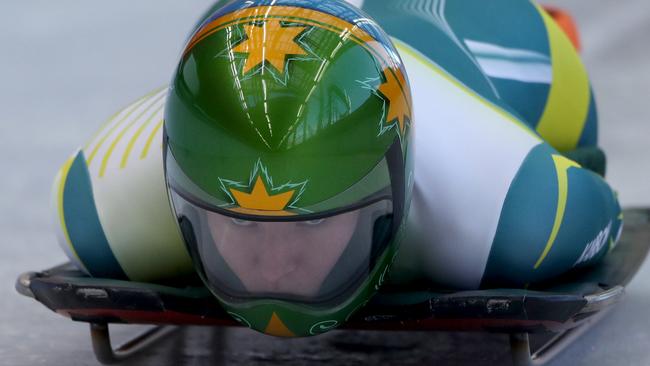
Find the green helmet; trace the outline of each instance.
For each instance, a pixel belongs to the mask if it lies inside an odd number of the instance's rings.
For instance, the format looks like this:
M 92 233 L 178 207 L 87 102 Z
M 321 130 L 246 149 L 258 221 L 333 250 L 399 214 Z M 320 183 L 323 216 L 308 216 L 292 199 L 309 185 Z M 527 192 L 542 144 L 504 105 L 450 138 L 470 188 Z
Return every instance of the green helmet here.
M 409 205 L 412 182 L 412 160 L 410 151 L 411 99 L 406 73 L 393 44 L 375 22 L 356 8 L 338 1 L 273 0 L 234 1 L 208 14 L 191 35 L 174 76 L 165 111 L 165 171 L 173 208 L 199 276 L 235 320 L 256 330 L 276 336 L 303 336 L 319 334 L 338 326 L 369 301 L 383 281 L 396 254 Z

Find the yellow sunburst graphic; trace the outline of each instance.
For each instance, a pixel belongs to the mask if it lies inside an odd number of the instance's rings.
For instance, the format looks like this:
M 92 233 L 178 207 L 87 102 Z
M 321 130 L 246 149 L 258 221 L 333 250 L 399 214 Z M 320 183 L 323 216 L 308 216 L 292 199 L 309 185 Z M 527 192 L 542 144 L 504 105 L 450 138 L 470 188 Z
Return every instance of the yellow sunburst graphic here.
M 248 211 L 266 211 L 285 212 L 284 210 L 289 204 L 295 193 L 295 190 L 292 190 L 274 195 L 269 193 L 263 181 L 261 176 L 258 176 L 253 187 L 252 191 L 248 193 L 236 190 L 232 188 L 230 190 L 238 206 L 242 209 Z M 286 212 L 287 216 L 292 213 Z
M 270 320 L 264 332 L 267 334 L 280 337 L 295 337 L 294 333 L 290 331 L 277 314 L 273 312 Z
M 379 86 L 378 91 L 386 100 L 387 108 L 386 125 L 390 125 L 396 123 L 399 129 L 400 134 L 403 135 L 406 128 L 406 121 L 411 119 L 411 112 L 410 108 L 411 102 L 410 90 L 402 72 L 398 69 L 388 68 L 384 70 L 386 81 Z
M 220 178 L 222 188 L 232 200 L 230 210 L 237 212 L 254 215 L 271 216 L 284 216 L 295 215 L 295 210 L 299 210 L 295 205 L 305 189 L 307 182 L 295 183 L 288 182 L 279 186 L 274 186 L 273 181 L 266 167 L 258 160 L 252 170 L 248 184 L 244 183 Z
M 304 26 L 283 26 L 279 20 L 269 20 L 260 25 L 252 24 L 244 26 L 247 38 L 236 46 L 232 48 L 232 52 L 244 53 L 248 54 L 246 60 L 242 73 L 246 73 L 260 65 L 266 66 L 267 62 L 275 68 L 282 76 L 284 73 L 287 56 L 292 55 L 296 56 L 309 54 L 296 41 L 296 37 L 307 28 Z

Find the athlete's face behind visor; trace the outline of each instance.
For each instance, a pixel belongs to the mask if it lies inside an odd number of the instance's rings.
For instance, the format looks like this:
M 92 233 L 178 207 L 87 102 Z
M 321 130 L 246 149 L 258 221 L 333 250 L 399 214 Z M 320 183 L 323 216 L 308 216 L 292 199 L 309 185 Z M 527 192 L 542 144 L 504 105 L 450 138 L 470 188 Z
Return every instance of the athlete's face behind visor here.
M 172 189 L 171 194 L 184 236 L 201 262 L 202 275 L 213 292 L 231 299 L 274 299 L 329 306 L 345 299 L 347 294 L 356 289 L 373 268 L 378 255 L 382 253 L 392 236 L 392 204 L 390 199 L 385 199 L 345 212 L 309 218 L 301 221 L 299 217 L 290 218 L 279 218 L 275 221 L 262 220 L 209 209 L 195 205 Z
M 249 293 L 260 293 L 295 295 L 301 297 L 312 297 L 316 295 L 326 277 L 339 259 L 349 243 L 358 223 L 359 211 L 353 211 L 331 217 L 307 221 L 289 222 L 260 222 L 228 217 L 212 212 L 207 213 L 208 227 L 218 252 Z

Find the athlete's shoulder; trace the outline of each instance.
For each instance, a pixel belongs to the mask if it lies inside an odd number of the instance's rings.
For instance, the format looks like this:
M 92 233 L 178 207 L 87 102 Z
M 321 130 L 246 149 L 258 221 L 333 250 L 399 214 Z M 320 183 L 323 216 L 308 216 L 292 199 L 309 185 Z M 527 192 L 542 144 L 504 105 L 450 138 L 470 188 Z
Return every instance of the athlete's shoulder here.
M 576 266 L 592 263 L 600 258 L 617 243 L 622 223 L 621 210 L 615 193 L 600 175 L 581 166 L 576 162 L 561 154 L 547 144 L 543 143 L 531 150 L 511 183 L 499 218 L 499 222 L 483 279 L 483 287 L 517 282 L 521 284 L 530 283 L 554 277 Z
M 91 275 L 103 277 L 137 280 L 153 280 L 188 272 L 192 267 L 179 234 L 168 201 L 163 173 L 162 152 L 162 111 L 166 94 L 166 87 L 148 94 L 115 113 L 83 148 L 78 149 L 62 167 L 54 182 L 52 200 L 59 242 L 70 259 Z M 149 255 L 153 252 L 158 253 L 154 258 Z

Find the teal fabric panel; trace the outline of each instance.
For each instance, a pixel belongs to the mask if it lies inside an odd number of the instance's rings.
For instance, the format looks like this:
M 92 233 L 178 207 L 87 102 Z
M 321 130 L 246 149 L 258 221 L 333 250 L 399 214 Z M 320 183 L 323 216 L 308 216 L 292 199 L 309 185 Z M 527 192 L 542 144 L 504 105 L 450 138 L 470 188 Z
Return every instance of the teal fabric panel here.
M 98 277 L 120 279 L 128 279 L 120 265 L 113 254 L 100 222 L 95 203 L 89 174 L 83 152 L 79 152 L 75 158 L 71 166 L 66 178 L 63 196 L 63 208 L 65 221 L 71 243 L 80 259 L 91 275 Z
M 547 144 L 541 144 L 533 149 L 525 160 L 512 183 L 503 206 L 492 247 L 481 284 L 482 288 L 509 286 L 521 286 L 550 279 L 563 273 L 570 269 L 587 253 L 579 266 L 589 265 L 598 261 L 607 251 L 611 243 L 615 240 L 620 222 L 619 217 L 621 210 L 614 193 L 601 177 L 586 169 L 572 167 L 567 170 L 567 196 L 565 212 L 556 238 L 553 245 L 545 259 L 537 269 L 534 268 L 545 248 L 552 231 L 558 205 L 558 172 L 551 155 L 560 155 Z
M 550 47 L 546 27 L 536 7 L 530 1 L 514 0 L 462 0 L 448 2 L 447 9 L 449 22 L 458 36 L 464 40 L 476 41 L 506 49 L 504 54 L 474 53 L 476 58 L 496 59 L 522 65 L 546 64 L 550 70 L 551 64 Z M 494 77 L 488 74 L 493 84 L 497 89 L 500 98 L 518 112 L 529 126 L 534 129 L 544 112 L 550 89 L 550 83 L 526 81 Z M 541 57 L 530 57 L 536 53 Z
M 528 1 L 516 0 L 457 0 L 453 1 L 431 0 L 408 0 L 387 2 L 380 0 L 366 0 L 363 7 L 390 35 L 405 42 L 433 61 L 455 78 L 492 103 L 514 114 L 534 130 L 544 111 L 550 89 L 550 83 L 531 82 L 493 77 L 486 74 L 480 65 L 477 57 L 497 57 L 493 55 L 475 54 L 466 44 L 466 40 L 476 41 L 504 48 L 527 51 L 541 56 L 533 60 L 520 56 L 513 56 L 505 61 L 516 63 L 547 63 L 550 70 L 550 51 L 547 32 L 543 21 L 534 5 Z
M 582 134 L 578 143 L 578 147 L 588 147 L 597 146 L 598 142 L 598 116 L 596 103 L 593 91 L 591 88 L 591 94 L 589 110 L 587 118 Z M 612 121 L 615 123 L 618 121 Z
M 550 48 L 545 25 L 535 6 L 528 0 L 454 0 L 446 2 L 447 19 L 457 35 L 463 39 L 469 39 L 511 48 L 530 50 L 550 57 Z
M 499 106 L 503 105 L 495 93 L 496 88 L 492 85 L 490 80 L 482 71 L 468 49 L 452 30 L 446 18 L 449 13 L 446 8 L 448 2 L 437 0 L 406 0 L 400 1 L 366 0 L 362 9 L 375 19 L 388 34 L 406 43 L 428 58 L 433 61 L 452 76 L 484 98 Z
M 513 80 L 501 79 L 493 79 L 493 83 L 497 88 L 500 94 L 501 98 L 505 101 L 521 116 L 521 120 L 534 131 L 545 109 L 548 97 L 550 86 L 546 84 L 534 83 L 525 83 Z

